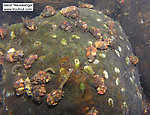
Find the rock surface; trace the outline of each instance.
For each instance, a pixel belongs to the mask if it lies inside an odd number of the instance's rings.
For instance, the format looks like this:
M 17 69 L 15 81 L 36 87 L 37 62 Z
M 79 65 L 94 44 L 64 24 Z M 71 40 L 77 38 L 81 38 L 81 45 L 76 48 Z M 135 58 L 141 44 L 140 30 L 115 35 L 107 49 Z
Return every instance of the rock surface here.
M 142 110 L 141 105 L 142 97 L 140 92 L 141 89 L 139 81 L 139 75 L 136 66 L 126 63 L 127 56 L 133 55 L 132 48 L 126 36 L 118 22 L 115 22 L 110 18 L 103 14 L 103 13 L 93 9 L 79 8 L 81 20 L 86 22 L 89 28 L 94 26 L 100 29 L 102 35 L 104 39 L 112 38 L 115 44 L 113 49 L 109 48 L 105 51 L 97 49 L 96 61 L 89 63 L 86 54 L 86 49 L 97 40 L 90 32 L 85 32 L 78 28 L 74 25 L 75 19 L 64 17 L 58 10 L 55 16 L 44 18 L 37 17 L 33 19 L 38 28 L 37 30 L 31 31 L 24 27 L 23 23 L 15 24 L 11 25 L 8 29 L 8 33 L 5 38 L 0 40 L 0 47 L 5 56 L 10 48 L 14 48 L 18 50 L 23 50 L 25 56 L 16 62 L 9 63 L 6 59 L 3 63 L 3 69 L 0 92 L 3 102 L 0 106 L 0 113 L 5 115 L 6 114 L 13 114 L 17 115 L 22 114 L 44 114 L 61 115 L 59 114 L 68 115 L 76 115 L 88 113 L 89 109 L 88 108 L 94 107 L 98 110 L 100 114 L 105 115 L 113 114 L 117 115 L 121 114 L 140 115 Z M 26 79 L 26 77 L 32 78 L 36 73 L 41 70 L 45 70 L 47 68 L 51 68 L 56 72 L 52 76 L 51 80 L 45 85 L 47 94 L 53 90 L 58 89 L 61 85 L 66 76 L 65 72 L 67 73 L 69 69 L 73 69 L 73 71 L 70 75 L 65 85 L 63 86 L 64 96 L 57 105 L 53 107 L 49 107 L 46 103 L 46 97 L 45 95 L 41 104 L 37 104 L 33 102 L 31 97 L 28 97 L 25 93 L 21 96 L 16 96 L 14 92 L 13 84 L 18 78 L 18 73 L 22 74 L 21 78 Z M 107 90 L 104 95 L 98 94 L 93 84 L 93 75 L 98 75 L 104 78 L 104 80 Z M 24 61 L 30 54 L 37 54 L 39 58 L 33 63 L 31 69 L 24 69 Z M 59 28 L 59 26 L 63 20 L 67 20 L 71 24 L 73 28 L 73 32 L 64 31 Z M 105 24 L 110 21 L 114 22 L 114 24 L 112 30 Z M 91 67 L 93 72 L 85 71 L 85 67 Z M 79 61 L 80 64 L 75 63 L 75 59 Z M 11 32 L 15 33 L 15 37 L 10 34 Z

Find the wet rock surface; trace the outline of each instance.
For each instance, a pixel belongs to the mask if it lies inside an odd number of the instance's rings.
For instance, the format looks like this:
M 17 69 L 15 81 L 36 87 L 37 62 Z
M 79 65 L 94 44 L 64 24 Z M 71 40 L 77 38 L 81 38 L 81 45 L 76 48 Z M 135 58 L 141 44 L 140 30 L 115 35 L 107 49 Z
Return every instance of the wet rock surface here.
M 139 71 L 141 74 L 141 84 L 144 90 L 144 92 L 149 99 L 150 96 L 150 83 L 149 85 L 150 77 L 149 79 L 150 73 L 148 69 L 150 66 L 150 62 L 149 60 L 150 54 L 148 53 L 150 49 L 149 41 L 150 33 L 150 24 L 149 26 L 150 18 L 150 1 L 142 0 L 144 1 L 137 0 L 139 1 L 135 2 L 132 0 L 128 0 L 125 5 L 121 12 L 123 14 L 128 13 L 128 15 L 126 16 L 121 16 L 120 21 L 122 25 L 122 26 L 126 32 L 129 37 L 130 35 L 130 38 L 129 39 L 133 47 L 134 51 L 139 58 L 140 58 L 139 67 Z M 127 7 L 128 5 L 128 9 Z
M 99 31 L 93 34 L 88 31 L 86 32 L 77 27 L 75 24 L 76 19 L 69 18 L 62 16 L 59 10 L 54 16 L 46 18 L 37 17 L 33 19 L 34 23 L 38 26 L 37 30 L 31 31 L 24 27 L 23 23 L 15 24 L 11 25 L 8 29 L 7 34 L 4 39 L 0 39 L 0 49 L 2 49 L 3 54 L 6 55 L 8 50 L 12 48 L 20 50 L 24 52 L 24 56 L 17 61 L 11 63 L 4 59 L 2 73 L 3 79 L 1 82 L 0 94 L 3 99 L 0 109 L 0 114 L 13 114 L 17 115 L 22 114 L 34 114 L 71 115 L 84 114 L 92 112 L 98 113 L 106 115 L 111 114 L 132 114 L 140 115 L 142 110 L 141 106 L 142 102 L 141 90 L 138 71 L 136 66 L 126 60 L 128 56 L 134 55 L 130 44 L 127 37 L 118 22 L 113 21 L 113 20 L 97 10 L 84 8 L 79 8 L 80 19 L 88 25 L 88 29 L 94 27 L 99 29 Z M 34 93 L 38 92 L 39 96 L 33 95 L 37 101 L 42 92 L 42 103 L 38 104 L 32 101 L 32 93 L 30 98 L 26 93 L 21 96 L 16 96 L 14 92 L 15 90 L 13 86 L 15 81 L 18 80 L 18 74 L 22 73 L 21 79 L 33 79 L 34 75 L 40 71 L 44 70 L 49 67 L 53 68 L 55 74 L 51 76 L 51 80 L 47 83 L 40 90 L 38 85 L 31 89 L 33 94 Z M 86 55 L 88 46 L 93 46 L 97 39 L 100 42 L 105 40 L 108 43 L 108 39 L 112 39 L 114 43 L 113 48 L 108 45 L 108 48 L 104 50 L 98 48 L 96 54 L 91 53 L 92 57 L 94 54 L 94 61 L 90 62 L 89 61 Z M 32 54 L 38 54 L 38 59 L 32 63 L 32 67 L 29 69 L 24 69 L 24 61 Z M 60 24 L 64 20 L 68 21 L 72 25 L 73 31 L 71 32 L 65 31 L 59 28 Z M 46 101 L 53 101 L 50 96 L 57 97 L 58 103 L 52 107 L 47 105 Z M 113 26 L 108 26 L 109 21 L 113 22 Z M 59 94 L 60 89 L 63 90 L 64 94 Z M 14 32 L 15 36 L 11 36 L 10 32 Z M 95 80 L 95 75 L 101 76 Z M 100 38 L 94 38 L 95 34 Z M 32 84 L 27 88 L 30 90 Z M 46 100 L 46 94 L 48 96 L 48 100 Z M 68 74 L 71 69 L 72 71 Z M 52 93 L 53 95 L 48 95 Z
M 139 69 L 141 86 L 143 87 L 143 97 L 145 97 L 143 100 L 144 103 L 145 99 L 147 104 L 143 103 L 143 113 L 149 115 L 150 105 L 148 100 L 150 99 L 150 83 L 149 85 L 150 78 L 150 74 L 149 69 L 150 65 L 149 56 L 150 56 L 148 52 L 149 52 L 150 48 L 149 46 L 150 42 L 149 40 L 150 34 L 149 28 L 150 16 L 150 1 L 144 0 L 140 1 L 142 0 L 133 1 L 135 0 L 119 0 L 124 2 L 125 3 L 121 2 L 120 3 L 114 0 L 113 2 L 109 0 L 106 2 L 101 0 L 101 1 L 97 1 L 96 5 L 96 9 L 101 10 L 106 14 L 112 17 L 120 22 L 122 27 L 127 35 L 129 36 L 129 41 L 130 41 L 133 48 L 134 52 L 139 58 L 139 62 L 138 67 Z M 103 4 L 102 6 L 102 2 L 103 1 Z M 109 1 L 110 3 L 110 4 L 108 3 Z M 144 107 L 147 106 L 146 108 Z

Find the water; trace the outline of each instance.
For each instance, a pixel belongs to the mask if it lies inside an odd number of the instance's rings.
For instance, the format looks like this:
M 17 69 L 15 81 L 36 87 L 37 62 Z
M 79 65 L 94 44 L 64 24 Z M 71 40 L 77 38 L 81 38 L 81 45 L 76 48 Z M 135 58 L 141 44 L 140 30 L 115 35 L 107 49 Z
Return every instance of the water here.
M 146 90 L 146 92 L 149 96 L 149 92 L 148 94 L 150 88 L 149 83 L 147 83 L 149 80 L 148 76 L 150 75 L 148 67 L 150 66 L 149 63 L 149 53 L 147 53 L 149 49 L 150 44 L 149 37 L 149 25 L 150 21 L 148 21 L 149 19 L 149 14 L 150 16 L 149 9 L 150 9 L 148 4 L 150 4 L 147 0 L 142 1 L 138 0 L 136 2 L 133 0 L 127 0 L 124 5 L 120 5 L 117 1 L 117 0 L 97 0 L 93 1 L 86 1 L 86 3 L 90 3 L 94 4 L 96 9 L 104 11 L 104 12 L 114 19 L 120 21 L 121 24 L 125 32 L 129 37 L 129 39 L 133 47 L 135 54 L 141 59 L 139 65 L 139 69 L 141 76 L 142 85 Z M 78 1 L 74 1 L 74 3 L 71 3 L 73 2 L 68 0 L 64 1 L 59 1 L 59 0 L 55 2 L 51 1 L 46 1 L 48 0 L 43 1 L 37 0 L 39 1 L 34 1 L 34 11 L 32 12 L 6 12 L 0 11 L 0 24 L 8 24 L 8 25 L 16 23 L 22 22 L 21 16 L 22 17 L 27 17 L 32 18 L 38 16 L 45 6 L 46 4 L 50 4 L 56 8 L 58 10 L 68 5 L 68 6 L 73 4 L 76 5 L 78 4 Z M 26 1 L 20 1 L 23 2 L 33 2 L 32 0 L 28 0 Z M 7 1 L 4 0 L 0 2 L 0 4 Z M 129 13 L 128 16 L 124 15 L 125 13 Z M 11 1 L 12 0 L 8 1 L 6 2 L 11 2 Z M 13 2 L 18 2 L 16 1 L 18 0 L 14 1 Z
M 92 3 L 94 4 L 96 9 L 102 11 L 114 19 L 120 22 L 125 32 L 128 36 L 135 54 L 140 58 L 140 61 L 138 65 L 139 71 L 141 75 L 140 77 L 141 81 L 141 84 L 144 89 L 144 92 L 149 99 L 150 95 L 150 87 L 149 83 L 150 79 L 150 74 L 149 70 L 150 66 L 150 60 L 149 62 L 150 55 L 149 51 L 150 47 L 150 30 L 149 32 L 150 26 L 150 1 L 146 0 L 140 1 L 142 0 L 125 0 L 125 3 L 120 4 L 118 1 L 120 0 L 97 0 L 89 1 L 87 0 L 86 3 Z M 74 1 L 68 0 L 64 1 L 58 0 L 54 3 L 54 1 L 50 1 L 46 0 L 42 2 L 39 0 L 38 1 L 34 1 L 35 8 L 33 12 L 4 12 L 0 11 L 0 24 L 8 24 L 8 25 L 16 23 L 22 22 L 21 17 L 28 17 L 33 18 L 37 16 L 39 16 L 40 13 L 43 9 L 46 4 L 49 4 L 56 7 L 57 10 L 62 8 L 63 7 L 71 5 L 77 5 L 79 1 L 75 0 Z M 4 0 L 0 2 L 1 4 L 6 1 Z M 26 2 L 34 2 L 31 0 L 30 0 Z M 12 0 L 8 1 L 11 2 L 11 1 Z

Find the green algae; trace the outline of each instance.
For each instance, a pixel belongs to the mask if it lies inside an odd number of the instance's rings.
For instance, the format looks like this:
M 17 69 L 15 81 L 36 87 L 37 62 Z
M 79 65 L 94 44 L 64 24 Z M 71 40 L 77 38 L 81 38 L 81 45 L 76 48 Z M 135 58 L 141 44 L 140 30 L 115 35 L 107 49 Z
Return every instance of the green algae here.
M 82 93 L 84 93 L 85 89 L 85 87 L 84 83 L 80 83 L 80 86 L 79 87 Z

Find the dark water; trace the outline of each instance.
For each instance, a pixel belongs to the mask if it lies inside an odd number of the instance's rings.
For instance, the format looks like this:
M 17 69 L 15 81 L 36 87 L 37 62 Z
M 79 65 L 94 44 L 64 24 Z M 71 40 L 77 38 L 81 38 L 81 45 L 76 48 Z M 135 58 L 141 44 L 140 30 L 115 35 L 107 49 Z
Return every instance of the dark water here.
M 149 70 L 150 66 L 150 52 L 149 54 L 150 46 L 150 1 L 148 0 L 125 0 L 125 3 L 123 3 L 117 2 L 120 0 L 83 0 L 87 3 L 92 3 L 98 11 L 99 10 L 100 10 L 107 14 L 107 15 L 120 22 L 125 32 L 129 37 L 129 39 L 132 45 L 134 52 L 140 59 L 139 66 L 138 64 L 140 74 L 141 84 L 144 89 L 144 92 L 149 99 L 150 95 L 150 83 L 149 85 L 150 79 L 150 74 Z M 21 2 L 32 2 L 34 1 L 34 11 L 32 12 L 6 12 L 0 11 L 0 24 L 8 24 L 8 25 L 21 22 L 21 17 L 28 17 L 33 18 L 37 16 L 39 16 L 40 13 L 43 9 L 45 5 L 49 4 L 55 7 L 57 10 L 70 5 L 78 5 L 78 0 L 72 0 L 74 1 L 68 0 L 55 0 L 57 1 L 51 0 L 37 0 L 35 1 L 29 0 L 25 0 Z M 5 0 L 1 0 L 0 4 L 2 5 L 3 2 L 6 2 Z M 13 1 L 11 0 L 7 0 L 7 2 L 9 2 Z M 18 0 L 14 1 L 12 2 L 18 2 L 16 1 Z

